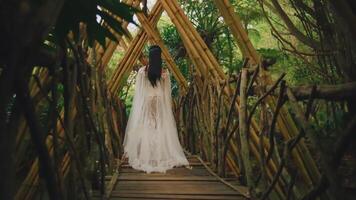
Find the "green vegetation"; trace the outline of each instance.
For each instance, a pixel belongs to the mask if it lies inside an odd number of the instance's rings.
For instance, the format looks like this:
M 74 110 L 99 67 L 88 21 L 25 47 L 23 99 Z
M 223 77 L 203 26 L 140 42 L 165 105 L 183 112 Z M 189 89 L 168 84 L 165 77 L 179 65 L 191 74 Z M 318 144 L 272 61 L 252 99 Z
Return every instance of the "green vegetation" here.
M 356 69 L 356 2 L 351 0 L 229 0 L 239 17 L 253 45 L 262 57 L 261 69 L 266 69 L 273 79 L 267 83 L 242 68 L 244 63 L 253 70 L 253 63 L 246 62 L 232 32 L 219 12 L 213 0 L 178 0 L 189 19 L 215 57 L 219 65 L 215 64 L 203 45 L 194 43 L 198 37 L 194 34 L 188 35 L 195 29 L 184 25 L 184 19 L 181 15 L 179 29 L 188 38 L 187 42 L 201 57 L 202 66 L 195 66 L 189 56 L 176 27 L 165 12 L 160 19 L 157 28 L 164 43 L 187 82 L 188 93 L 180 93 L 177 80 L 172 78 L 172 91 L 175 103 L 175 115 L 182 144 L 192 153 L 196 153 L 211 164 L 212 168 L 222 177 L 232 175 L 241 179 L 241 184 L 252 188 L 253 197 L 275 199 L 348 199 L 350 188 L 355 190 L 356 170 L 347 166 L 356 163 L 354 148 L 356 124 Z M 144 7 L 144 1 L 132 1 L 135 8 L 116 0 L 2 0 L 0 6 L 1 20 L 0 43 L 0 156 L 4 162 L 0 165 L 0 199 L 88 199 L 92 190 L 100 190 L 100 197 L 104 196 L 106 175 L 112 175 L 122 154 L 122 146 L 127 117 L 131 109 L 135 83 L 136 70 L 145 62 L 145 58 L 127 61 L 114 79 L 110 79 L 126 52 L 126 47 L 116 44 L 124 38 L 126 46 L 132 45 L 136 33 L 127 34 L 127 23 L 135 24 L 132 16 Z M 261 98 L 271 84 L 285 73 L 271 93 Z M 195 75 L 198 67 L 212 70 L 200 77 Z M 140 49 L 146 41 L 141 39 L 130 50 Z M 175 7 L 173 0 L 166 6 L 167 11 Z M 147 56 L 147 45 L 142 53 Z M 251 176 L 251 168 L 257 177 Z M 248 141 L 252 141 L 250 151 Z M 134 71 L 129 74 L 133 64 Z M 224 74 L 231 80 L 226 81 Z

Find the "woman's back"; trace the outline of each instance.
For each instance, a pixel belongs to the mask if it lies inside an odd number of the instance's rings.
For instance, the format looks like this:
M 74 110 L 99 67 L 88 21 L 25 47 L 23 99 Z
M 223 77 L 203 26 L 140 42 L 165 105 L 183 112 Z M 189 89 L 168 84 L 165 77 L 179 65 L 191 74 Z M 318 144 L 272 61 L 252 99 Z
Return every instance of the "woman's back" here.
M 145 95 L 150 96 L 163 96 L 164 90 L 163 83 L 166 79 L 168 75 L 168 72 L 165 70 L 162 72 L 161 79 L 156 81 L 156 85 L 157 86 L 153 87 L 148 78 L 146 66 L 139 68 L 138 74 L 139 73 L 141 73 L 144 78 L 143 83 L 146 89 L 144 92 L 145 92 Z
M 124 142 L 124 149 L 129 159 L 129 163 L 133 168 L 146 171 L 147 172 L 163 172 L 176 166 L 185 165 L 189 165 L 179 141 L 176 125 L 171 106 L 171 85 L 168 71 L 161 74 L 161 78 L 156 80 L 156 86 L 152 85 L 147 76 L 147 72 L 144 67 L 139 69 L 136 79 L 135 93 L 132 107 L 126 129 L 126 132 Z

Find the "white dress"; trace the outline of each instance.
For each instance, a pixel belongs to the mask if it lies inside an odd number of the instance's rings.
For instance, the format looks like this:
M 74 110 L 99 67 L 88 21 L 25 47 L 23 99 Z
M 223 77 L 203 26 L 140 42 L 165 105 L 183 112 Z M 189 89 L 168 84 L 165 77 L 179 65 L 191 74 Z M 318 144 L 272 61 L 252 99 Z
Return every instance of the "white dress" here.
M 157 81 L 156 87 L 153 87 L 149 81 L 144 67 L 139 69 L 136 77 L 135 92 L 132 106 L 125 133 L 124 144 L 124 153 L 128 158 L 129 165 L 138 170 L 142 170 L 148 173 L 155 172 L 162 172 L 164 173 L 175 166 L 189 165 L 179 141 L 176 124 L 172 111 L 171 86 L 170 77 L 168 72 L 162 73 L 162 77 L 160 81 Z

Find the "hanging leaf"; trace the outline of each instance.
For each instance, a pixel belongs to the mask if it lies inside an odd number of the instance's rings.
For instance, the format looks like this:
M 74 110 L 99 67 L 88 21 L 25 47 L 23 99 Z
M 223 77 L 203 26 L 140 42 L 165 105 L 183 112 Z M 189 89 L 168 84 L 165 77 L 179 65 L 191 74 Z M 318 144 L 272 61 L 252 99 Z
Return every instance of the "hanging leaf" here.
M 103 0 L 99 2 L 100 6 L 108 10 L 114 14 L 120 17 L 125 20 L 125 21 L 130 22 L 138 26 L 138 25 L 133 19 L 133 14 L 136 12 L 140 12 L 139 10 L 121 2 L 117 3 L 117 1 L 111 0 Z
M 95 23 L 89 23 L 87 27 L 88 34 L 88 38 L 89 46 L 91 46 L 92 48 L 93 43 L 95 40 L 103 47 L 107 46 L 106 45 L 105 36 L 105 32 L 104 30 L 99 24 Z
M 75 41 L 79 41 L 79 24 L 82 23 L 86 24 L 88 37 L 88 42 L 91 47 L 96 40 L 101 46 L 105 47 L 105 37 L 117 42 L 117 37 L 108 29 L 110 28 L 118 34 L 122 35 L 124 34 L 128 34 L 126 30 L 122 26 L 122 22 L 118 21 L 113 15 L 115 15 L 128 22 L 136 24 L 133 20 L 134 13 L 140 11 L 128 5 L 114 0 L 74 0 L 70 1 L 66 1 L 55 26 L 53 34 L 58 42 L 55 43 L 59 44 L 64 42 L 70 32 L 72 33 Z M 98 22 L 97 17 L 100 17 L 102 21 Z M 108 13 L 114 13 L 112 15 Z M 103 21 L 106 23 L 101 23 Z
M 81 6 L 80 5 L 79 1 L 66 1 L 61 12 L 54 28 L 54 34 L 59 43 L 63 42 L 67 36 L 67 35 L 71 29 L 72 30 L 76 33 L 79 27 L 80 18 L 80 14 L 83 10 L 76 9 Z
M 127 34 L 126 30 L 122 28 L 122 24 L 115 19 L 107 13 L 103 11 L 100 11 L 99 9 L 99 14 L 100 16 L 107 24 L 108 25 L 113 29 L 119 34 Z
M 110 30 L 105 27 L 102 27 L 104 32 L 105 36 L 113 41 L 117 42 L 118 43 L 119 42 L 116 37 Z

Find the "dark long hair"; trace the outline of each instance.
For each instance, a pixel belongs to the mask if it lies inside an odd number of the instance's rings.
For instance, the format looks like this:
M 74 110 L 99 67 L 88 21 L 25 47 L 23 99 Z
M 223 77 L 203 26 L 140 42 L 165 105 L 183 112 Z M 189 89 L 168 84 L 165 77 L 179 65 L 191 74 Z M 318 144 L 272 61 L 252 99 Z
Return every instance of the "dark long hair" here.
M 157 84 L 157 80 L 158 82 L 161 78 L 162 66 L 161 52 L 161 48 L 159 46 L 155 45 L 154 45 L 149 48 L 149 64 L 147 74 L 148 74 L 148 78 L 153 87 L 155 87 Z

